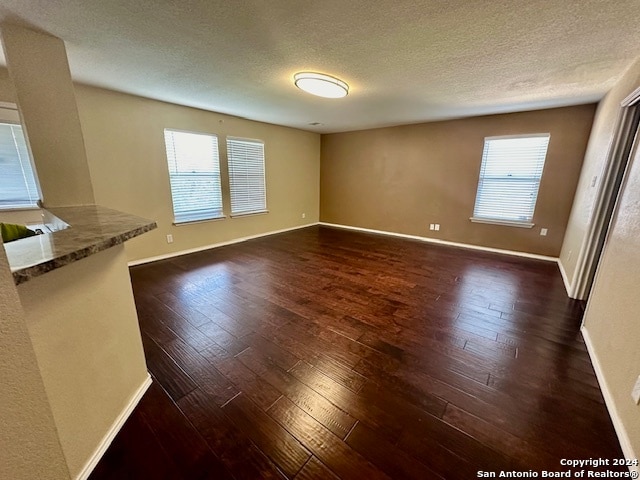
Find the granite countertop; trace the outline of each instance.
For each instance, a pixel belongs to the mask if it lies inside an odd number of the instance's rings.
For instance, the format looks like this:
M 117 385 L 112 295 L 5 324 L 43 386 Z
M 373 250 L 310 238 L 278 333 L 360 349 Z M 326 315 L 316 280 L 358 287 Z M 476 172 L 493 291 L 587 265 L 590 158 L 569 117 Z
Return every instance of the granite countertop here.
M 156 222 L 96 205 L 82 206 L 47 208 L 47 210 L 68 224 L 69 228 L 8 243 L 4 245 L 16 286 L 32 278 L 107 249 L 156 228 Z

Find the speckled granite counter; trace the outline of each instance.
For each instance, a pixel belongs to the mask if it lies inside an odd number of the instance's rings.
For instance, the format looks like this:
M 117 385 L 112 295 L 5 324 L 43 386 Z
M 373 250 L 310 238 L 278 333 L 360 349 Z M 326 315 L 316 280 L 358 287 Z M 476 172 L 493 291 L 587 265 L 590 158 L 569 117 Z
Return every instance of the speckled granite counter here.
M 52 213 L 71 226 L 66 229 L 13 242 L 4 245 L 16 286 L 32 278 L 107 249 L 153 229 L 157 226 L 155 222 L 139 217 L 103 207 L 94 205 L 86 206 L 47 208 Z

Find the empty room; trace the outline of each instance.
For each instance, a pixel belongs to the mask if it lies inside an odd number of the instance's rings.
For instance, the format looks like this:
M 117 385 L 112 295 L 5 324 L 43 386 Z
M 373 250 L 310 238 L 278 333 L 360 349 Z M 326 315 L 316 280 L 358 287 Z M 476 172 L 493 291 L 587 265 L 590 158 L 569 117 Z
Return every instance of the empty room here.
M 113 479 L 345 479 L 638 478 L 640 442 L 640 157 L 636 139 L 640 121 L 640 40 L 635 1 L 438 2 L 245 0 L 233 2 L 4 0 L 0 6 L 0 286 L 0 480 Z

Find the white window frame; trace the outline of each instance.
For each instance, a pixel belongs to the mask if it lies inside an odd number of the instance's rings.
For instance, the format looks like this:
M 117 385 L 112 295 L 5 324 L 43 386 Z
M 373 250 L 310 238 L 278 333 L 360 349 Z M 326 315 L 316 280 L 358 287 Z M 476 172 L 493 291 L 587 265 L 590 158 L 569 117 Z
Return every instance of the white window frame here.
M 477 223 L 484 223 L 527 228 L 532 228 L 539 189 L 546 160 L 550 138 L 550 133 L 486 137 L 485 140 L 473 214 L 470 220 Z M 526 150 L 518 152 L 506 152 L 509 156 L 513 155 L 513 161 L 529 162 L 526 168 L 520 167 L 520 173 L 517 167 L 512 170 L 505 170 L 505 152 L 500 152 L 497 147 L 499 140 L 525 140 L 534 138 L 545 139 L 546 143 L 542 141 Z M 506 191 L 498 192 L 497 187 L 502 185 L 513 190 L 511 195 Z M 524 200 L 526 196 L 530 196 L 528 200 Z
M 18 127 L 16 130 L 11 129 L 14 137 L 14 145 L 28 199 L 23 203 L 0 204 L 0 210 L 5 211 L 39 209 L 40 202 L 42 197 L 39 182 L 28 143 L 22 127 L 19 113 L 15 104 L 4 102 L 0 102 L 0 124 Z M 24 143 L 24 148 L 20 148 L 23 141 Z
M 266 187 L 266 175 L 264 141 L 255 139 L 228 136 L 226 139 L 231 207 L 231 216 L 235 217 L 268 213 Z M 243 146 L 251 146 L 250 151 L 243 150 Z
M 174 225 L 188 224 L 223 219 L 224 215 L 221 178 L 218 135 L 212 133 L 198 132 L 169 128 L 164 128 L 165 147 L 169 176 L 174 217 Z M 203 168 L 189 172 L 187 164 L 189 152 L 184 151 L 178 155 L 176 151 L 175 137 L 173 133 L 183 137 L 188 135 L 194 138 L 205 137 L 212 140 L 210 164 Z M 201 192 L 201 199 L 196 198 L 197 192 Z M 190 203 L 192 208 L 186 208 Z M 187 183 L 190 177 L 191 183 Z M 182 154 L 182 158 L 177 157 Z

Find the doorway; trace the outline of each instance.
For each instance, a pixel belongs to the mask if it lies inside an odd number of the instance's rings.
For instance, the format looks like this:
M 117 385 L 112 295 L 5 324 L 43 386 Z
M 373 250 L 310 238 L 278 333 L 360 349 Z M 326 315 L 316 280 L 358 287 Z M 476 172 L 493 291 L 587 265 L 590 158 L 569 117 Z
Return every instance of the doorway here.
M 627 168 L 634 145 L 637 139 L 640 122 L 640 87 L 630 95 L 621 102 L 621 107 L 616 126 L 613 140 L 605 166 L 603 170 L 600 185 L 595 197 L 591 223 L 588 228 L 584 243 L 579 254 L 575 280 L 570 297 L 581 300 L 587 300 L 589 296 L 609 229 L 613 213 L 620 191 L 621 184 Z

